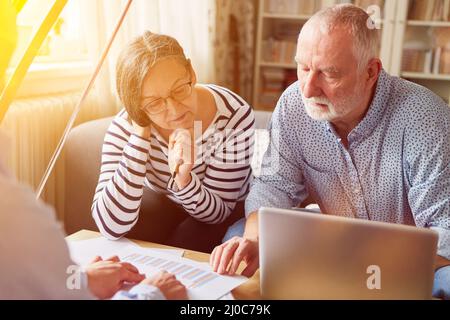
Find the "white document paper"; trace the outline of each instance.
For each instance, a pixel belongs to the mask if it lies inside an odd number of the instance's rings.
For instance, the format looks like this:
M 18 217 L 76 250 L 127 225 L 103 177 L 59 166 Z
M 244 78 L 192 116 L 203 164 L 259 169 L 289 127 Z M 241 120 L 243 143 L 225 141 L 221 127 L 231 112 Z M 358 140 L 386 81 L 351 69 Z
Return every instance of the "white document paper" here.
M 119 257 L 122 261 L 126 261 L 137 267 L 141 273 L 145 273 L 148 278 L 162 270 L 175 274 L 178 280 L 186 286 L 189 299 L 205 299 L 214 300 L 223 297 L 236 287 L 245 282 L 247 278 L 243 276 L 223 276 L 213 272 L 209 265 L 191 260 L 157 252 L 152 253 L 135 247 L 124 248 L 123 252 L 119 253 Z
M 219 298 L 218 300 L 236 300 L 230 291 L 229 293 L 228 293 L 225 295 Z
M 118 240 L 110 240 L 104 237 L 95 238 L 86 240 L 78 240 L 80 241 L 72 240 L 66 241 L 68 245 L 70 252 L 73 261 L 80 265 L 84 266 L 90 263 L 97 255 L 105 259 L 106 259 L 118 254 L 121 251 L 127 248 L 141 248 L 150 252 L 160 252 L 164 254 L 168 254 L 180 257 L 184 254 L 184 250 L 172 249 L 144 248 L 125 238 L 122 238 Z

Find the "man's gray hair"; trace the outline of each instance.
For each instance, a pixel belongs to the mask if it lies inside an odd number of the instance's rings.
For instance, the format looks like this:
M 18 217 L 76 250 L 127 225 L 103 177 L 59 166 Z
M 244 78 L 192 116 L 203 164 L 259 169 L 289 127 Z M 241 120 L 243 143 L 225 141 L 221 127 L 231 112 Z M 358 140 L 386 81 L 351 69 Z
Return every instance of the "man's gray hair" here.
M 379 57 L 380 41 L 380 33 L 378 29 L 374 27 L 374 22 L 367 12 L 360 8 L 352 4 L 341 4 L 323 9 L 315 14 L 311 18 L 308 22 L 319 22 L 321 31 L 329 33 L 338 28 L 346 28 L 354 40 L 353 48 L 355 56 L 358 60 L 358 66 L 359 70 L 366 66 L 370 59 Z

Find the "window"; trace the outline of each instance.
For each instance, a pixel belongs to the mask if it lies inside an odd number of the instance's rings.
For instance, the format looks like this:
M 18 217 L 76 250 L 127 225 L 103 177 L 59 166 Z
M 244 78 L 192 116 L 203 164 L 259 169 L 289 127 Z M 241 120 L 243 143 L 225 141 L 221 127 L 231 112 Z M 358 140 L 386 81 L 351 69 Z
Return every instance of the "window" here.
M 29 70 L 21 88 L 18 93 L 18 97 L 24 97 L 66 91 L 81 89 L 84 78 L 91 71 L 91 64 L 88 58 L 87 44 L 84 35 L 82 21 L 82 0 L 69 0 L 41 46 Z M 28 0 L 17 17 L 18 38 L 17 47 L 11 63 L 10 76 L 18 64 L 33 37 L 45 18 L 54 3 L 54 0 Z M 64 83 L 60 80 L 64 76 Z
M 34 63 L 58 63 L 70 61 L 78 61 L 87 59 L 87 50 L 86 43 L 82 36 L 82 26 L 80 1 L 76 0 L 68 1 L 64 9 L 45 40 L 40 49 L 37 57 L 35 58 Z M 50 9 L 54 2 L 53 0 L 29 0 L 21 11 L 17 16 L 18 34 L 19 39 L 14 62 L 18 63 L 32 38 Z

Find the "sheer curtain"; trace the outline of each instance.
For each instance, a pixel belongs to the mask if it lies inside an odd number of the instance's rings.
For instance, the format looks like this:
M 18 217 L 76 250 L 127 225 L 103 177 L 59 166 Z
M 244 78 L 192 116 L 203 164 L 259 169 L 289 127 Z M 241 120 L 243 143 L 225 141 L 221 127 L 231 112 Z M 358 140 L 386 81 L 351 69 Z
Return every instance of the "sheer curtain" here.
M 192 60 L 193 66 L 196 71 L 199 82 L 204 83 L 208 83 L 215 82 L 214 57 L 214 49 L 211 44 L 213 40 L 213 28 L 215 16 L 212 14 L 215 9 L 215 1 L 209 0 L 179 1 L 181 0 L 161 0 L 159 8 L 160 20 L 160 32 L 173 36 L 179 41 L 188 56 Z
M 215 81 L 239 94 L 250 103 L 251 102 L 254 64 L 254 47 L 256 28 L 255 28 L 257 0 L 241 0 L 237 1 L 223 0 L 214 0 L 214 4 L 212 17 L 210 19 L 210 23 L 212 30 L 212 49 L 214 56 L 214 65 Z

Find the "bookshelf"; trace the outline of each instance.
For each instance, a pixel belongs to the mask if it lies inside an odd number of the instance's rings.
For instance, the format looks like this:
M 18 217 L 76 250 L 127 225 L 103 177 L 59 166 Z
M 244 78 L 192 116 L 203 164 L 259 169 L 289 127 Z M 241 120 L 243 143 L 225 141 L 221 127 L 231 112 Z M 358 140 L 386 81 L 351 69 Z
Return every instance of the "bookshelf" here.
M 440 96 L 448 103 L 450 99 L 450 0 L 398 0 L 396 11 L 396 25 L 394 37 L 393 56 L 393 65 L 390 73 L 404 78 L 422 85 L 433 91 Z
M 386 1 L 386 7 L 395 6 L 393 1 L 373 0 L 357 0 L 353 1 L 331 0 L 259 0 L 257 28 L 256 51 L 253 91 L 253 104 L 256 110 L 273 110 L 280 95 L 288 85 L 297 80 L 295 58 L 297 37 L 302 26 L 314 13 L 323 8 L 338 3 L 347 3 L 352 2 L 366 8 L 370 5 L 374 4 L 382 7 Z M 386 10 L 380 9 L 382 37 L 389 46 L 382 45 L 380 54 L 382 55 L 386 65 L 390 64 L 390 49 L 392 38 L 394 15 L 383 17 L 385 11 L 393 14 L 393 9 Z
M 279 97 L 286 87 L 296 80 L 296 66 L 294 60 L 297 36 L 304 23 L 317 11 L 324 7 L 340 3 L 353 3 L 365 9 L 372 5 L 377 5 L 380 9 L 381 42 L 380 55 L 385 70 L 392 75 L 399 76 L 427 87 L 439 95 L 448 102 L 450 95 L 450 35 L 446 36 L 450 29 L 450 0 L 399 0 L 395 1 L 371 0 L 356 0 L 352 1 L 334 0 L 259 0 L 257 26 L 255 64 L 253 90 L 253 106 L 259 110 L 273 110 Z M 436 59 L 441 61 L 440 65 L 435 63 Z
M 413 72 L 409 72 L 403 71 L 402 73 L 402 77 L 406 78 L 415 79 L 422 79 L 439 80 L 450 81 L 450 74 L 435 74 L 429 73 Z

